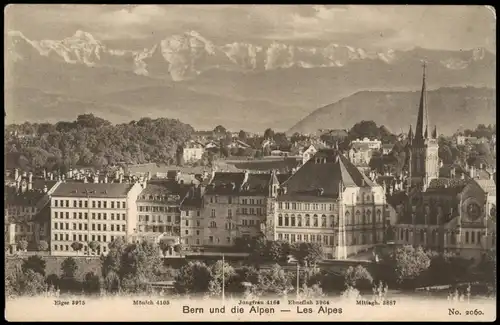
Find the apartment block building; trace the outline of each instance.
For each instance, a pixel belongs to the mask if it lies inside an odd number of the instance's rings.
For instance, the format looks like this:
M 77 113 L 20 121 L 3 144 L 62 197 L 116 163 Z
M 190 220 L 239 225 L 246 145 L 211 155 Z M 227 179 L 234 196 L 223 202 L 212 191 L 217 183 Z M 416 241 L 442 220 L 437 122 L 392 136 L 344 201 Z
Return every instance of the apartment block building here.
M 264 229 L 268 210 L 269 198 L 272 196 L 273 190 L 276 194 L 279 183 L 275 173 L 264 173 L 260 174 L 245 172 L 237 172 L 233 173 L 215 173 L 207 186 L 204 197 L 205 230 L 204 245 L 225 246 L 230 246 L 234 244 L 236 238 L 243 237 L 257 237 Z
M 136 200 L 142 189 L 142 185 L 138 183 L 89 183 L 70 182 L 60 184 L 52 195 L 50 205 L 50 226 L 51 241 L 50 246 L 51 255 L 63 255 L 80 254 L 71 248 L 72 242 L 79 242 L 83 244 L 83 254 L 93 253 L 99 254 L 108 252 L 108 243 L 119 237 L 129 240 L 136 231 L 138 221 Z M 89 250 L 90 242 L 95 242 L 97 247 L 95 251 Z

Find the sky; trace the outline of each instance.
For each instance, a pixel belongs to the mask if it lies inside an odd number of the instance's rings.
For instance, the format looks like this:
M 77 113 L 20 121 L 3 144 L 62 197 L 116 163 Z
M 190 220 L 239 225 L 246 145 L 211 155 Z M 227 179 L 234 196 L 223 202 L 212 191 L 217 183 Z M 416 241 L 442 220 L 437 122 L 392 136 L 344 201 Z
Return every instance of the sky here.
M 371 49 L 409 49 L 415 46 L 432 49 L 458 50 L 482 47 L 495 53 L 496 13 L 492 7 L 482 6 L 467 6 L 363 5 L 172 5 L 54 5 L 12 4 L 5 8 L 6 30 L 18 30 L 31 39 L 60 39 L 71 36 L 78 30 L 89 32 L 97 39 L 111 43 L 132 44 L 139 46 L 150 46 L 149 42 L 156 41 L 177 33 L 194 30 L 217 44 L 233 42 L 248 42 L 265 44 L 274 41 L 299 44 L 304 43 L 326 44 L 335 43 Z

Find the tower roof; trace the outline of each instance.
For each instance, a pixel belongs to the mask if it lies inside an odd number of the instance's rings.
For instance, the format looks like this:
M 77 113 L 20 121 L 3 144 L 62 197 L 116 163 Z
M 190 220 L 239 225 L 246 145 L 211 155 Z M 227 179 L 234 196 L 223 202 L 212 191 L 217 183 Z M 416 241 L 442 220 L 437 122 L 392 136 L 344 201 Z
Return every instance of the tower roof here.
M 423 77 L 421 93 L 419 108 L 418 112 L 416 128 L 415 133 L 415 140 L 418 141 L 427 138 L 428 134 L 427 128 L 428 124 L 427 98 L 426 89 L 426 65 L 424 61 L 423 68 Z

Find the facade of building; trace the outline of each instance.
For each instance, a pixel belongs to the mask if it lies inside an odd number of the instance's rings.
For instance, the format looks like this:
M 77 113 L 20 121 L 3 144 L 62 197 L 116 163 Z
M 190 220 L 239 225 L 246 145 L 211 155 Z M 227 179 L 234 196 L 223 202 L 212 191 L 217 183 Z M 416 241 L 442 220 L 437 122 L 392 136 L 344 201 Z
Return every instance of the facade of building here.
M 4 187 L 5 203 L 4 226 L 4 234 L 8 244 L 13 252 L 18 249 L 17 245 L 21 239 L 28 242 L 28 249 L 35 250 L 42 239 L 48 242 L 49 224 L 45 222 L 43 216 L 47 211 L 50 196 L 61 182 L 47 180 L 43 178 L 34 178 L 32 173 L 24 173 L 20 175 L 17 168 L 9 185 Z
M 200 142 L 191 140 L 185 143 L 182 148 L 182 153 L 183 161 L 186 162 L 193 162 L 197 161 L 201 159 L 205 151 L 205 146 L 201 143 Z
M 496 182 L 492 179 L 476 179 L 473 168 L 468 176 L 465 172 L 460 175 L 455 175 L 455 168 L 452 168 L 449 177 L 439 175 L 440 167 L 438 155 L 437 131 L 435 127 L 432 134 L 428 134 L 426 96 L 425 71 L 424 67 L 423 83 L 415 133 L 414 136 L 411 128 L 408 136 L 410 156 L 409 161 L 410 172 L 406 182 L 406 191 L 393 194 L 401 196 L 399 200 L 390 199 L 396 207 L 398 220 L 395 231 L 396 244 L 420 246 L 442 252 L 445 251 L 458 253 L 462 256 L 479 261 L 484 253 L 496 244 Z
M 355 145 L 360 144 L 367 145 L 369 149 L 376 150 L 380 150 L 382 146 L 382 142 L 380 140 L 374 139 L 365 138 L 363 139 L 357 139 L 352 141 L 351 144 L 351 145 Z
M 362 173 L 337 149 L 320 149 L 315 156 L 300 168 L 282 184 L 277 196 L 273 216 L 268 218 L 266 228 L 266 234 L 269 239 L 280 240 L 285 240 L 291 243 L 296 242 L 317 242 L 323 245 L 325 257 L 343 259 L 364 249 L 368 249 L 384 241 L 384 228 L 386 212 L 386 207 L 384 191 L 382 187 L 374 183 Z
M 355 166 L 364 167 L 368 166 L 371 159 L 373 155 L 374 149 L 370 148 L 370 145 L 366 143 L 354 143 L 355 144 L 352 144 L 350 150 L 349 148 L 348 155 L 349 159 Z
M 52 194 L 50 205 L 50 249 L 51 255 L 76 255 L 82 253 L 73 251 L 71 245 L 75 242 L 83 243 L 83 253 L 107 254 L 108 244 L 118 237 L 129 240 L 134 236 L 138 224 L 137 215 L 137 197 L 143 189 L 141 183 L 90 183 L 68 182 L 60 184 Z M 97 243 L 94 251 L 88 249 L 91 242 Z
M 247 172 L 240 172 L 236 173 L 214 173 L 212 178 L 205 191 L 204 200 L 205 237 L 204 244 L 210 246 L 233 246 L 236 238 L 247 237 L 257 237 L 261 232 L 266 220 L 268 213 L 268 208 L 273 191 L 275 194 L 279 185 L 275 172 L 255 174 Z
M 304 164 L 310 159 L 317 153 L 317 149 L 314 145 L 310 145 L 302 154 L 302 164 Z

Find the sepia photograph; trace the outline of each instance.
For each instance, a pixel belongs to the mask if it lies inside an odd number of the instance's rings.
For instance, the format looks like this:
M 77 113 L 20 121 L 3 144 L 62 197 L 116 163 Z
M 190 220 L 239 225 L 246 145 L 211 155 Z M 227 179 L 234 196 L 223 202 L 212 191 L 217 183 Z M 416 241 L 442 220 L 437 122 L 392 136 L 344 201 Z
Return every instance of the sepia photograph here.
M 496 313 L 496 10 L 491 6 L 388 5 L 197 5 L 11 4 L 4 7 L 4 213 L 5 320 L 18 321 L 495 321 Z

